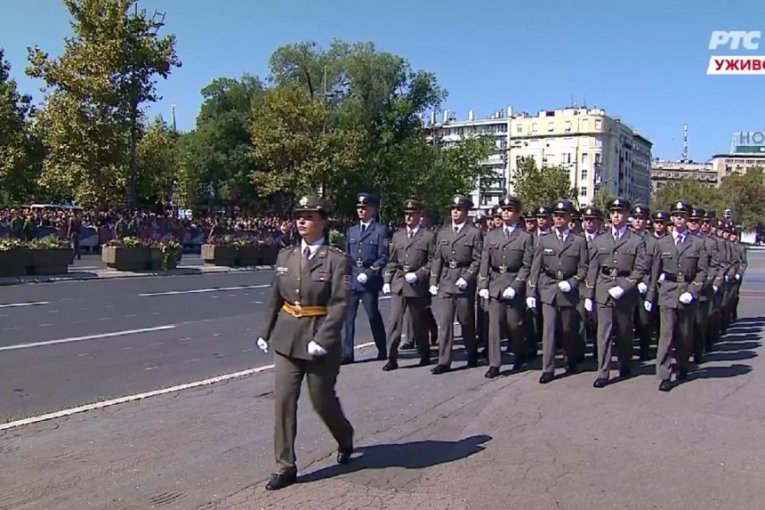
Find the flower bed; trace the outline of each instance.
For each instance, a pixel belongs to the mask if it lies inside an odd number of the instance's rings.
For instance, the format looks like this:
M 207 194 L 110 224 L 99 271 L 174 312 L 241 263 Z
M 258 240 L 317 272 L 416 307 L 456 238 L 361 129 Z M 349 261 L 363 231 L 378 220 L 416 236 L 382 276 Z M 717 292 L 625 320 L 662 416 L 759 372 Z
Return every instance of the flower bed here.
M 224 236 L 202 246 L 202 259 L 205 264 L 233 267 L 242 266 L 274 265 L 279 250 L 276 245 L 251 238 L 245 237 L 234 238 L 230 236 Z
M 172 239 L 157 239 L 143 240 L 133 237 L 126 237 L 120 240 L 112 240 L 105 244 L 102 250 L 102 260 L 109 269 L 125 271 L 164 270 L 176 269 L 181 259 L 182 246 Z
M 14 239 L 6 240 L 4 239 L 0 241 L 0 276 L 19 276 L 27 274 L 27 268 L 30 264 L 31 256 L 27 247 L 20 241 Z
M 26 242 L 15 240 L 0 240 L 0 276 L 45 275 L 67 273 L 69 265 L 73 262 L 73 251 L 68 242 L 60 240 L 55 234 L 44 238 Z

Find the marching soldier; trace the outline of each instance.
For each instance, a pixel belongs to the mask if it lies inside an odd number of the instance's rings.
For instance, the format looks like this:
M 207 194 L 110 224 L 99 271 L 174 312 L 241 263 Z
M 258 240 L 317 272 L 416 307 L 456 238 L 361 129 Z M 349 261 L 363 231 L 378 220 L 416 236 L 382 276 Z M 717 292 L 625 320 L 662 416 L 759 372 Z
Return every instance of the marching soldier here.
M 581 348 L 578 341 L 576 308 L 579 298 L 578 285 L 584 281 L 587 273 L 587 250 L 586 241 L 583 237 L 574 235 L 568 227 L 574 207 L 570 201 L 563 200 L 558 202 L 553 210 L 554 227 L 549 234 L 541 236 L 535 250 L 533 261 L 528 282 L 527 306 L 532 309 L 537 308 L 537 296 L 541 302 L 544 322 L 542 331 L 543 355 L 542 375 L 539 380 L 540 384 L 546 384 L 554 380 L 556 345 L 556 332 L 560 331 L 560 340 L 567 360 L 567 373 L 572 374 L 577 373 L 577 362 L 580 358 Z
M 430 301 L 428 291 L 431 261 L 435 252 L 435 236 L 430 230 L 420 227 L 423 205 L 419 200 L 411 199 L 406 202 L 404 211 L 406 226 L 395 233 L 390 246 L 390 257 L 384 273 L 383 293 L 392 295 L 390 312 L 391 322 L 388 336 L 390 343 L 389 360 L 383 367 L 384 372 L 398 369 L 398 352 L 402 333 L 405 311 L 409 312 L 414 338 L 420 357 L 420 367 L 430 364 L 430 352 L 426 312 Z
M 527 358 L 530 360 L 535 358 L 538 354 L 538 346 L 541 341 L 541 321 L 537 320 L 538 314 L 536 309 L 532 309 L 527 307 L 524 313 L 524 318 L 527 344 L 526 349 Z M 525 226 L 525 231 L 531 235 L 535 248 L 538 241 L 536 211 L 532 209 L 525 212 L 523 216 L 523 223 Z
M 597 313 L 594 311 L 587 311 L 584 306 L 585 299 L 589 296 L 586 285 L 579 285 L 580 298 L 580 302 L 577 307 L 578 312 L 580 316 L 580 324 L 579 331 L 585 345 L 592 344 L 593 348 L 593 359 L 598 360 L 597 351 Z M 602 233 L 603 213 L 597 206 L 589 206 L 583 212 L 583 233 L 587 244 L 588 254 L 588 269 L 594 240 Z
M 488 348 L 489 368 L 484 377 L 491 379 L 498 377 L 501 363 L 501 353 L 500 344 L 503 332 L 507 331 L 512 342 L 515 356 L 515 370 L 520 369 L 525 362 L 526 354 L 524 322 L 525 302 L 525 288 L 533 258 L 533 240 L 531 235 L 521 229 L 518 221 L 521 209 L 521 202 L 516 197 L 508 195 L 501 200 L 503 227 L 492 231 L 485 237 L 478 280 L 479 296 L 489 304 L 489 329 Z
M 490 230 L 501 228 L 504 224 L 502 217 L 502 209 L 500 204 L 496 204 L 492 209 L 491 227 Z
M 351 294 L 344 328 L 343 351 L 343 364 L 354 362 L 355 325 L 359 302 L 362 302 L 368 317 L 373 338 L 378 351 L 377 360 L 385 360 L 387 356 L 384 324 L 379 309 L 379 293 L 383 284 L 382 271 L 388 260 L 387 230 L 385 226 L 376 222 L 375 218 L 379 205 L 377 198 L 367 193 L 359 193 L 357 197 L 357 212 L 360 223 L 349 228 L 346 239 L 346 252 L 352 261 Z
M 657 375 L 660 380 L 659 391 L 668 391 L 672 390 L 671 375 L 671 360 L 673 343 L 676 348 L 676 358 L 678 369 L 677 381 L 681 381 L 687 379 L 689 358 L 691 354 L 694 324 L 699 298 L 707 279 L 707 258 L 703 241 L 690 233 L 687 228 L 687 220 L 691 213 L 691 207 L 687 202 L 679 201 L 672 212 L 674 219 L 673 233 L 657 241 L 656 248 L 656 255 L 653 260 L 651 274 L 651 285 L 646 300 L 646 308 L 650 309 L 656 302 L 660 310 L 660 328 L 659 345 L 657 353 Z
M 434 296 L 441 295 L 443 299 L 443 311 L 439 324 L 439 361 L 431 372 L 437 375 L 450 371 L 453 337 L 453 326 L 455 315 L 461 327 L 463 340 L 467 353 L 467 365 L 472 368 L 478 365 L 475 331 L 475 312 L 476 280 L 480 262 L 483 240 L 482 232 L 466 221 L 468 212 L 474 205 L 465 195 L 458 194 L 453 197 L 451 209 L 451 222 L 442 228 L 437 235 L 436 251 L 432 264 L 430 293 Z
M 547 235 L 550 231 L 552 219 L 552 207 L 546 204 L 538 207 L 533 215 L 536 217 L 536 225 L 534 237 L 534 242 L 535 250 L 538 245 L 542 236 Z M 533 340 L 533 344 L 529 351 L 536 357 L 538 350 L 539 343 L 543 341 L 542 337 L 543 333 L 543 311 L 540 307 L 529 310 L 533 316 L 534 330 L 536 335 Z
M 694 360 L 696 364 L 702 363 L 703 352 L 711 350 L 710 327 L 710 318 L 713 314 L 715 292 L 722 283 L 723 279 L 719 273 L 719 266 L 717 242 L 706 235 L 703 230 L 702 223 L 707 215 L 706 209 L 698 207 L 692 207 L 687 225 L 689 232 L 703 242 L 707 261 L 707 278 L 699 292 L 699 299 L 695 316 L 695 333 L 693 339 L 693 348 Z
M 583 231 L 582 226 L 582 213 L 578 209 L 574 209 L 573 214 L 572 212 L 571 220 L 569 224 L 569 228 L 574 235 L 581 235 Z
M 712 286 L 713 293 L 709 300 L 709 324 L 707 338 L 707 344 L 704 349 L 708 352 L 712 350 L 714 343 L 718 341 L 721 328 L 721 316 L 720 309 L 725 286 L 725 275 L 728 269 L 727 252 L 723 244 L 723 240 L 717 236 L 717 225 L 716 212 L 713 210 L 707 210 L 702 220 L 700 229 L 706 240 L 705 248 L 710 249 L 716 254 L 717 261 L 716 276 Z
M 639 300 L 638 283 L 642 281 L 646 273 L 646 260 L 645 243 L 641 237 L 631 232 L 626 224 L 630 203 L 622 198 L 616 198 L 609 206 L 611 224 L 610 231 L 593 240 L 587 277 L 588 297 L 585 302 L 586 311 L 597 310 L 598 371 L 593 386 L 601 389 L 608 384 L 611 366 L 612 349 L 611 334 L 616 328 L 617 352 L 620 364 L 620 378 L 630 377 L 632 372 L 633 340 L 633 326 L 635 310 Z
M 730 241 L 730 235 L 731 225 L 726 221 L 720 221 L 718 225 L 718 234 L 721 240 L 719 256 L 724 274 L 724 279 L 725 283 L 721 305 L 721 325 L 723 333 L 727 330 L 732 321 L 730 312 L 735 282 L 735 275 L 737 272 L 737 259 L 733 244 Z
M 489 327 L 489 304 L 488 300 L 480 299 L 476 300 L 477 313 L 476 318 L 478 341 L 478 346 L 482 349 L 478 352 L 480 357 L 488 357 Z M 491 209 L 491 216 L 486 219 L 486 228 L 483 232 L 485 237 L 487 233 L 496 229 L 502 226 L 501 206 L 498 204 Z
M 733 294 L 732 294 L 730 314 L 731 322 L 738 320 L 737 312 L 739 300 L 739 293 L 744 274 L 748 265 L 748 260 L 746 251 L 746 247 L 739 243 L 739 230 L 733 226 L 730 237 L 734 255 L 734 259 L 736 263 L 736 271 L 734 275 Z
M 642 238 L 645 244 L 646 257 L 645 261 L 646 273 L 642 280 L 637 285 L 638 291 L 641 296 L 635 310 L 635 328 L 639 341 L 639 359 L 644 362 L 650 358 L 650 347 L 654 325 L 652 312 L 647 311 L 644 305 L 644 298 L 647 292 L 650 281 L 650 274 L 649 269 L 651 266 L 656 242 L 656 238 L 646 231 L 646 225 L 650 218 L 650 210 L 646 205 L 638 204 L 633 207 L 631 212 L 632 222 L 631 226 L 634 233 Z
M 274 350 L 275 454 L 277 469 L 266 485 L 266 490 L 278 490 L 294 483 L 297 475 L 295 444 L 297 429 L 297 407 L 302 381 L 306 378 L 311 401 L 316 411 L 338 444 L 337 463 L 344 464 L 350 460 L 353 449 L 353 428 L 345 416 L 335 392 L 335 386 L 340 367 L 342 354 L 341 332 L 349 298 L 350 262 L 345 253 L 326 244 L 325 233 L 328 229 L 329 205 L 320 199 L 304 197 L 295 210 L 297 228 L 302 238 L 301 245 L 284 249 L 278 254 L 276 275 L 272 287 L 272 297 L 266 313 L 263 333 L 257 341 L 258 347 L 266 353 L 270 347 Z

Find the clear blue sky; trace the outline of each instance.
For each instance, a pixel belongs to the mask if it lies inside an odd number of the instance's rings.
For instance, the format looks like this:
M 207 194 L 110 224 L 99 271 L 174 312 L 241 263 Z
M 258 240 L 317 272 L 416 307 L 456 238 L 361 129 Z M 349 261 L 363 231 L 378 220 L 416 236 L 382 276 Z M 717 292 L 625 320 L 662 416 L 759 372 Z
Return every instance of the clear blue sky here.
M 441 85 L 450 92 L 446 105 L 462 119 L 472 107 L 482 117 L 511 105 L 517 111 L 533 112 L 563 106 L 586 99 L 586 105 L 602 107 L 644 134 L 654 143 L 653 156 L 678 160 L 682 151 L 682 123 L 689 123 L 690 158 L 703 161 L 716 153 L 728 151 L 733 130 L 761 130 L 765 76 L 706 76 L 711 30 L 765 30 L 765 3 L 760 0 L 683 2 L 671 0 L 618 1 L 610 0 L 487 0 L 479 3 L 462 0 L 277 0 L 141 0 L 140 7 L 166 11 L 166 31 L 176 33 L 183 67 L 158 84 L 163 100 L 151 108 L 151 115 L 161 113 L 169 120 L 172 103 L 177 105 L 177 124 L 182 130 L 192 129 L 201 101 L 200 89 L 217 76 L 238 77 L 245 73 L 267 76 L 269 55 L 280 45 L 310 39 L 326 46 L 334 37 L 348 41 L 373 41 L 379 49 L 405 56 L 414 67 L 435 72 Z M 62 50 L 64 37 L 70 34 L 68 15 L 59 0 L 0 0 L 0 46 L 4 47 L 22 91 L 39 95 L 40 83 L 23 76 L 27 46 L 37 44 L 54 56 Z M 765 55 L 765 40 L 757 54 Z

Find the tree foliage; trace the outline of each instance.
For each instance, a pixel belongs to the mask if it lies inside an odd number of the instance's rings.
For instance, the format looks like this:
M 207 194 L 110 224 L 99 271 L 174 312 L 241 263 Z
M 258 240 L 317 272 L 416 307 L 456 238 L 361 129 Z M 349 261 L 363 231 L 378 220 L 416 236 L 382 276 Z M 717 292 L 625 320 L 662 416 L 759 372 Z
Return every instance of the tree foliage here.
M 156 76 L 167 77 L 180 62 L 176 56 L 174 35 L 159 38 L 155 20 L 143 11 L 131 13 L 136 0 L 63 0 L 72 18 L 73 37 L 66 38 L 62 55 L 54 59 L 38 47 L 29 50 L 28 75 L 44 80 L 47 92 L 46 102 L 36 119 L 41 125 L 46 150 L 41 184 L 55 194 L 66 195 L 84 204 L 102 205 L 121 201 L 128 181 L 129 143 L 131 126 L 134 115 L 142 118 L 142 105 L 157 100 L 155 88 Z
M 725 209 L 725 202 L 721 190 L 717 188 L 712 188 L 697 180 L 689 179 L 685 179 L 670 183 L 657 190 L 653 197 L 651 205 L 651 211 L 664 210 L 671 211 L 676 203 L 681 200 L 689 202 L 692 206 L 696 206 L 714 210 L 720 213 Z
M 743 225 L 746 230 L 753 229 L 762 223 L 765 216 L 765 175 L 762 168 L 750 169 L 746 174 L 734 174 L 723 178 L 719 189 L 722 199 L 718 212 L 727 208 L 732 209 L 735 221 Z
M 568 170 L 558 166 L 545 167 L 539 168 L 532 157 L 521 158 L 520 164 L 512 178 L 513 192 L 521 200 L 525 207 L 534 207 L 542 205 L 552 205 L 557 201 L 563 199 L 576 200 L 576 190 L 572 187 Z
M 149 125 L 137 148 L 138 167 L 137 180 L 137 192 L 139 204 L 170 203 L 174 182 L 177 183 L 179 163 L 178 136 L 159 116 L 154 122 Z
M 0 203 L 8 203 L 21 202 L 35 193 L 36 182 L 39 172 L 39 148 L 30 123 L 30 113 L 32 112 L 31 99 L 28 95 L 22 95 L 18 92 L 16 81 L 10 78 L 11 65 L 4 59 L 4 51 L 0 47 Z

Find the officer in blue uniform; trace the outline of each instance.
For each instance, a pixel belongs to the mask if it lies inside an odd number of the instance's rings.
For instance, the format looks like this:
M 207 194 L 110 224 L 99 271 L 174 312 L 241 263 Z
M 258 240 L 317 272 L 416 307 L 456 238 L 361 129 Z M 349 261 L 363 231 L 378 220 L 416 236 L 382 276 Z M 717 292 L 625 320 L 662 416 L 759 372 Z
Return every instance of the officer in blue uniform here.
M 343 348 L 343 364 L 352 363 L 354 359 L 355 322 L 359 303 L 361 300 L 368 316 L 374 341 L 378 351 L 377 360 L 387 360 L 386 337 L 383 321 L 378 306 L 379 293 L 383 285 L 382 271 L 388 262 L 388 244 L 387 230 L 385 226 L 375 221 L 379 206 L 378 198 L 368 193 L 359 193 L 357 197 L 357 210 L 359 223 L 349 228 L 346 237 L 346 251 L 352 262 L 351 292 L 344 329 Z

